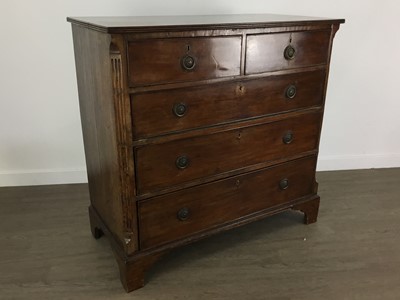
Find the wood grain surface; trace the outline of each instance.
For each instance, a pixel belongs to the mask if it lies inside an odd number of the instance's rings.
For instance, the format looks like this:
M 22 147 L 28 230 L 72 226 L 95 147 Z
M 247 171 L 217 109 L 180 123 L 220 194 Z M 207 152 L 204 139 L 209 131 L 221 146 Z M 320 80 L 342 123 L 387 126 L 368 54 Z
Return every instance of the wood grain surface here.
M 136 149 L 135 153 L 137 176 L 137 187 L 140 194 L 187 182 L 192 180 L 242 168 L 254 164 L 298 154 L 316 149 L 319 136 L 321 115 L 320 111 L 268 124 L 262 124 L 199 137 L 184 139 L 164 144 L 143 146 Z M 178 169 L 176 165 L 177 157 L 186 156 L 190 162 L 185 169 Z M 293 141 L 288 144 L 283 143 L 283 137 L 289 132 L 293 133 Z
M 242 36 L 231 36 L 227 37 L 188 38 L 170 39 L 154 39 L 133 41 L 128 43 L 129 75 L 130 85 L 156 84 L 185 81 L 191 81 L 240 75 L 240 68 Z M 182 66 L 182 59 L 188 55 L 194 59 L 194 67 L 190 70 L 185 70 Z
M 268 77 L 250 80 L 243 80 L 226 83 L 195 87 L 135 94 L 131 95 L 133 128 L 135 140 L 152 136 L 203 127 L 278 113 L 282 113 L 314 106 L 320 106 L 323 100 L 325 76 L 325 69 L 315 71 Z M 178 116 L 173 113 L 174 106 L 179 104 L 184 105 L 186 110 L 183 116 Z M 290 85 L 295 85 L 296 93 L 294 97 L 289 99 L 286 95 L 286 91 Z
M 315 178 L 316 156 L 312 156 L 247 174 L 233 177 L 208 184 L 191 188 L 139 202 L 139 216 L 140 240 L 141 250 L 181 238 L 237 219 L 245 217 L 263 210 L 313 194 Z M 189 212 L 186 220 L 180 220 L 178 215 L 181 209 L 185 209 Z M 281 180 L 288 180 L 288 188 L 281 189 L 279 185 Z
M 331 31 L 310 31 L 306 32 L 299 32 L 272 34 L 249 35 L 247 38 L 246 61 L 246 74 L 250 74 L 257 73 L 280 70 L 317 65 L 322 64 L 326 64 L 328 60 L 330 39 Z M 289 45 L 293 47 L 295 51 L 294 58 L 290 60 L 285 58 L 284 53 L 285 49 Z

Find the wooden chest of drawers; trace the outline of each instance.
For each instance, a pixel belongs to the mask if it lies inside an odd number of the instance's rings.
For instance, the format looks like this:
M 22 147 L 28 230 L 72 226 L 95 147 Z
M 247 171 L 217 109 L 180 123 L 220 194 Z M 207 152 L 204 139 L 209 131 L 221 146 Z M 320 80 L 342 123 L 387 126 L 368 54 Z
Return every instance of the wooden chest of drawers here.
M 333 37 L 343 20 L 267 15 L 161 17 L 67 18 L 72 24 L 80 105 L 91 202 L 89 209 L 92 233 L 98 239 L 103 233 L 109 238 L 120 268 L 121 280 L 127 292 L 144 286 L 144 273 L 161 255 L 178 246 L 289 209 L 304 211 L 306 224 L 316 221 L 319 205 L 315 172 Z

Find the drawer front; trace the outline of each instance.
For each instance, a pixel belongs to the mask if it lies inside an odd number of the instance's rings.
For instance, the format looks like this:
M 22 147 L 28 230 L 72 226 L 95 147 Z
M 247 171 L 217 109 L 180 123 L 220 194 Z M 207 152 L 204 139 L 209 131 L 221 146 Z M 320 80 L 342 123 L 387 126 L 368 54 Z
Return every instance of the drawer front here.
M 201 136 L 164 143 L 144 146 L 135 149 L 136 157 L 137 185 L 139 194 L 162 189 L 166 187 L 225 172 L 242 168 L 247 166 L 312 150 L 317 148 L 321 118 L 323 114 L 314 112 L 271 123 L 226 131 L 205 136 Z
M 289 33 L 269 34 L 251 35 L 247 36 L 246 63 L 245 73 L 248 74 L 258 73 L 317 65 L 323 64 L 327 64 L 330 36 L 330 31 L 311 31 L 309 32 L 297 32 Z
M 129 67 L 129 80 L 131 86 L 156 84 L 176 82 L 201 80 L 222 77 L 240 75 L 241 47 L 241 36 L 231 36 L 229 37 L 189 38 L 155 39 L 130 42 L 128 45 Z
M 293 110 L 314 106 L 322 105 L 325 77 L 325 70 L 288 75 L 276 76 L 254 80 L 205 86 L 195 88 L 137 94 L 131 96 L 133 126 L 135 139 L 142 138 L 199 127 L 203 127 L 226 122 Z
M 316 157 L 313 156 L 279 165 L 274 167 L 243 175 L 238 176 L 208 184 L 153 198 L 143 202 L 139 203 L 140 241 L 142 249 L 156 246 L 171 241 L 183 238 L 195 233 L 232 221 L 250 214 L 312 194 L 315 180 Z

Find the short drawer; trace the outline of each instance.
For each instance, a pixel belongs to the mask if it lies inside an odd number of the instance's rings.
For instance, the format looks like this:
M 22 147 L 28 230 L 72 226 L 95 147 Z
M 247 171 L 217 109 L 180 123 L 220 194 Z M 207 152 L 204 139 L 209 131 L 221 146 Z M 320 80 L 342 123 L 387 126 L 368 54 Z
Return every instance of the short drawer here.
M 133 41 L 128 43 L 129 77 L 130 86 L 160 84 L 165 83 L 200 80 L 239 75 L 240 73 L 241 49 L 242 36 L 231 36 L 227 37 L 191 38 L 156 39 Z
M 161 144 L 153 144 L 135 148 L 137 179 L 137 186 L 139 194 L 160 190 L 167 187 L 237 169 L 271 160 L 278 159 L 316 149 L 318 141 L 320 125 L 322 114 L 318 112 L 313 112 L 271 123 L 225 131 L 213 134 L 168 142 Z
M 247 35 L 246 62 L 245 73 L 249 74 L 266 72 L 317 65 L 326 64 L 328 58 L 330 35 L 330 31 L 308 31 L 301 32 Z
M 315 178 L 316 157 L 313 156 L 279 165 L 274 167 L 243 175 L 238 176 L 208 184 L 153 198 L 139 203 L 139 214 L 140 242 L 142 249 L 153 247 L 165 243 L 190 236 L 192 234 L 250 215 L 259 211 L 289 202 L 313 193 Z
M 290 75 L 276 76 L 252 80 L 210 85 L 193 88 L 188 88 L 131 95 L 131 100 L 133 127 L 135 140 L 167 133 L 202 127 L 260 116 L 321 105 L 323 100 L 325 77 L 325 70 L 310 72 L 304 72 Z

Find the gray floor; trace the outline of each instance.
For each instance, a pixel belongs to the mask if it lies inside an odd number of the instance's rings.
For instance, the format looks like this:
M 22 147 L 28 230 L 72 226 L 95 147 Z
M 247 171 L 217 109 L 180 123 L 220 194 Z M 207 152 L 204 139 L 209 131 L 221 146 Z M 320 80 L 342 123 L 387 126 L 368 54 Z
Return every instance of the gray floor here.
M 120 285 L 117 266 L 106 239 L 94 240 L 90 234 L 87 215 L 88 193 L 86 185 L 73 185 L 6 188 L 0 188 L 0 299 L 228 299 L 400 299 L 400 169 L 383 169 L 377 170 L 326 172 L 319 173 L 321 204 L 319 220 L 315 225 L 301 225 L 302 215 L 296 212 L 287 212 L 176 250 L 157 263 L 149 273 L 147 286 L 127 295 Z

